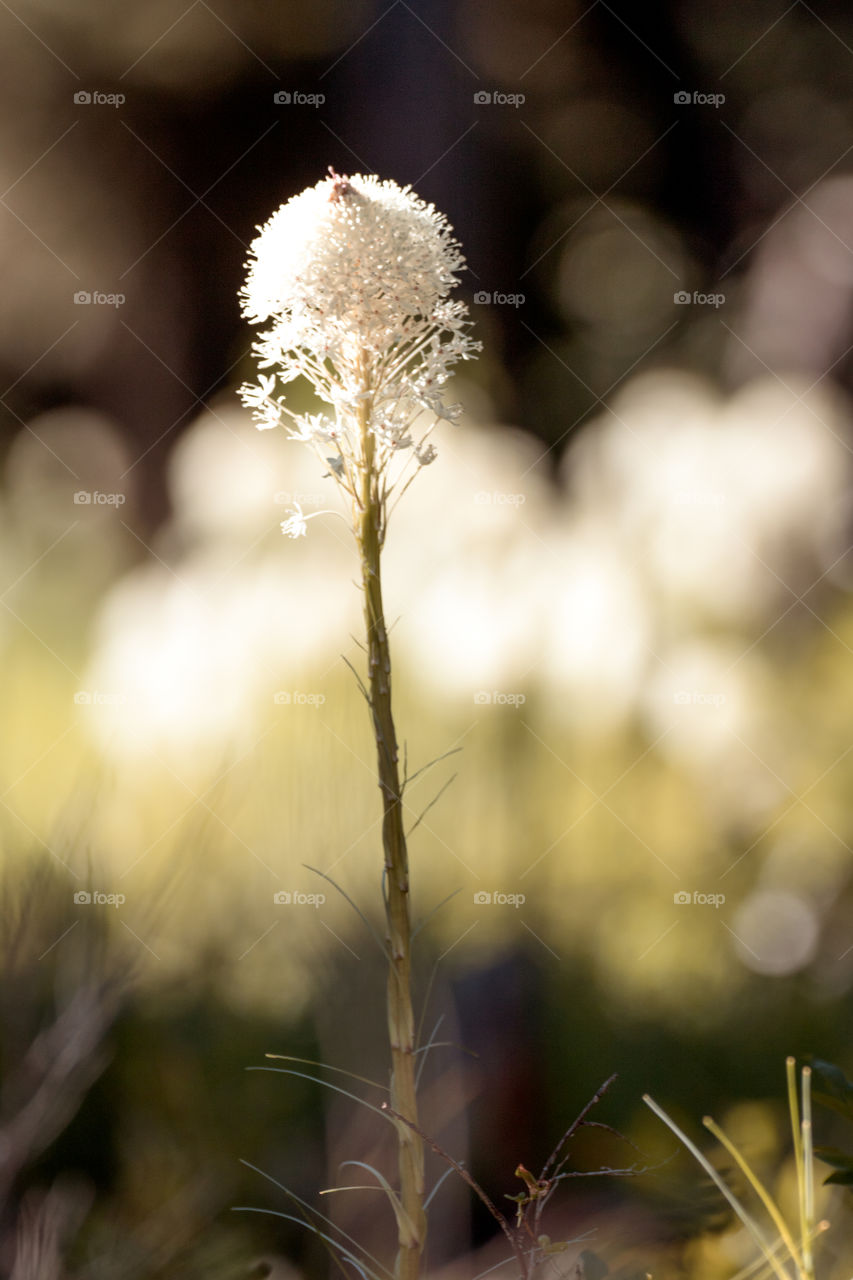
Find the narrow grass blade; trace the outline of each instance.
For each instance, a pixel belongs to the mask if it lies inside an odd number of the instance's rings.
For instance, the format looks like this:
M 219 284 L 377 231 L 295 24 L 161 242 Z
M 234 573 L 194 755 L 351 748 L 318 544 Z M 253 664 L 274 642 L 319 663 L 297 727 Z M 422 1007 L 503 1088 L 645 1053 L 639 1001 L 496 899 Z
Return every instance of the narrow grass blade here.
M 293 1215 L 269 1209 L 265 1209 L 252 1206 L 233 1206 L 231 1211 L 255 1213 L 277 1217 L 304 1226 L 330 1247 L 334 1252 L 338 1253 L 352 1264 L 364 1280 L 382 1280 L 379 1275 L 359 1261 L 358 1257 L 333 1238 L 321 1231 L 313 1224 Z
M 349 904 L 361 919 L 377 943 L 383 955 L 387 957 L 387 948 L 365 915 L 343 888 L 327 874 L 308 864 L 302 864 L 308 869 L 328 882 Z
M 363 1257 L 374 1263 L 377 1269 L 367 1268 L 373 1280 L 383 1280 L 383 1273 L 387 1280 L 391 1280 L 392 1272 L 358 1242 L 323 1213 L 311 1206 L 294 1192 L 269 1174 L 245 1160 L 241 1160 L 242 1164 L 275 1185 L 307 1214 L 315 1216 L 328 1225 L 331 1230 L 335 1231 L 344 1239 L 360 1251 Z M 314 1224 L 308 1219 L 295 1219 L 303 1222 L 309 1229 L 316 1230 Z M 337 1245 L 333 1239 L 333 1245 Z
M 405 1243 L 408 1248 L 417 1238 L 414 1225 L 396 1193 L 386 1178 L 376 1168 L 365 1162 L 354 1160 L 347 1160 L 341 1166 L 342 1168 L 351 1166 L 363 1169 L 373 1174 L 382 1189 L 385 1193 L 394 1212 L 398 1227 L 401 1245 Z
M 811 1069 L 805 1065 L 802 1070 L 802 1116 L 803 1200 L 802 1243 L 804 1274 L 810 1280 L 813 1275 L 813 1260 L 811 1248 L 811 1241 L 814 1235 L 814 1165 L 811 1096 Z
M 441 908 L 454 897 L 460 893 L 462 889 L 455 889 L 436 905 L 412 931 L 412 940 L 414 941 L 418 934 Z
M 453 774 L 442 786 L 432 799 L 421 812 L 413 824 L 406 833 L 406 839 L 408 840 L 434 805 L 438 802 L 445 792 L 456 778 L 459 774 Z
M 418 769 L 411 775 L 404 778 L 403 788 L 410 785 L 415 779 L 433 767 L 438 763 L 452 755 L 462 751 L 463 747 L 454 747 L 441 754 L 425 764 Z
M 384 1111 L 356 1095 L 333 1084 L 323 1079 L 289 1069 L 265 1067 L 247 1067 L 246 1071 L 256 1071 L 285 1074 L 304 1079 L 336 1092 L 348 1098 L 378 1114 L 393 1124 L 388 1112 Z
M 450 1166 L 440 1177 L 424 1201 L 424 1209 L 427 1210 L 433 1199 L 444 1183 L 455 1170 Z
M 289 1061 L 306 1065 L 313 1065 L 348 1076 L 350 1078 L 385 1092 L 388 1092 L 388 1086 L 383 1085 L 350 1071 L 320 1061 L 310 1060 L 295 1056 L 273 1053 L 268 1053 L 263 1056 L 272 1059 Z
M 801 1121 L 797 1091 L 796 1068 L 796 1059 L 790 1055 L 786 1060 L 786 1078 L 797 1184 L 801 1247 L 805 1252 L 806 1242 L 806 1225 L 804 1168 Z

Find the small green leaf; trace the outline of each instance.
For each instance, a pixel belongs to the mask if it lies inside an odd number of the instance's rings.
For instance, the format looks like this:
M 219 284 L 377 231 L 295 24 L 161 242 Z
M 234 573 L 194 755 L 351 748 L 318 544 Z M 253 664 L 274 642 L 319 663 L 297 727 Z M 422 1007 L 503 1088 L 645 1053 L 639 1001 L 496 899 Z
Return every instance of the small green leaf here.
M 817 1146 L 814 1149 L 814 1153 L 819 1159 L 837 1169 L 843 1170 L 853 1168 L 853 1154 L 842 1151 L 837 1147 Z
M 853 1084 L 846 1077 L 841 1069 L 834 1065 L 817 1059 L 809 1059 L 814 1075 L 812 1085 L 812 1095 L 818 1102 L 853 1121 Z
M 814 1148 L 814 1153 L 820 1160 L 837 1170 L 824 1180 L 824 1185 L 834 1184 L 832 1185 L 853 1186 L 853 1154 L 845 1152 L 835 1147 L 827 1147 L 822 1146 Z

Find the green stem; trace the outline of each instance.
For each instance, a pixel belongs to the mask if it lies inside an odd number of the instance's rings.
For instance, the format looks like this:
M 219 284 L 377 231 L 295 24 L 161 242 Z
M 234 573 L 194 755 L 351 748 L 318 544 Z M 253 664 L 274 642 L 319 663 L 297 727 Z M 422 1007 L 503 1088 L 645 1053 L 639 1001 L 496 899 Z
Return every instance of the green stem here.
M 369 430 L 370 404 L 367 400 L 358 408 L 363 462 L 359 500 L 355 513 L 361 561 L 368 662 L 368 685 L 377 752 L 379 784 L 383 803 L 383 835 L 388 962 L 387 1011 L 391 1058 L 390 1105 L 409 1124 L 397 1123 L 401 1212 L 398 1216 L 397 1280 L 416 1280 L 426 1233 L 424 1205 L 424 1150 L 421 1136 L 410 1125 L 418 1126 L 415 1073 L 414 1022 L 411 994 L 411 936 L 408 857 L 404 831 L 397 744 L 392 712 L 390 651 L 383 609 L 380 566 L 384 513 L 374 468 L 374 438 Z
M 814 1280 L 814 1267 L 811 1244 L 814 1234 L 814 1172 L 811 1099 L 811 1068 L 804 1066 L 802 1070 L 802 1126 L 803 1193 L 802 1238 L 804 1273 L 808 1280 Z
M 806 1239 L 805 1212 L 804 1166 L 802 1138 L 802 1132 L 797 1092 L 796 1061 L 792 1055 L 786 1058 L 786 1073 L 789 1108 L 791 1122 L 795 1169 L 797 1181 L 801 1244 L 805 1247 Z

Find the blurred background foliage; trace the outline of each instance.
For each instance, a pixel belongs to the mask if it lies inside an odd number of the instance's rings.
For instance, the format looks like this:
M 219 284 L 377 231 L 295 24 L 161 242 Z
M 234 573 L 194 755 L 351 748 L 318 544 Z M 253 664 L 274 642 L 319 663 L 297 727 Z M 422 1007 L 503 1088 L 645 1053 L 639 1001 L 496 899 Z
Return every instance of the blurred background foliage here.
M 235 1204 L 291 1212 L 280 1182 L 313 1203 L 345 1158 L 387 1160 L 379 1123 L 299 1076 L 245 1072 L 273 1052 L 322 1060 L 384 1082 L 382 975 L 374 940 L 327 875 L 377 924 L 379 809 L 367 715 L 343 657 L 359 666 L 361 615 L 349 534 L 334 516 L 312 520 L 305 542 L 283 542 L 278 526 L 292 503 L 325 509 L 334 497 L 313 461 L 280 433 L 256 433 L 233 392 L 252 367 L 235 297 L 254 226 L 331 165 L 409 182 L 451 218 L 470 262 L 463 288 L 485 351 L 453 388 L 466 413 L 394 515 L 386 554 L 399 727 L 411 773 L 452 750 L 407 791 L 412 823 L 455 773 L 411 841 L 425 1038 L 458 1043 L 429 1053 L 423 1083 L 426 1127 L 501 1199 L 520 1160 L 534 1170 L 603 1079 L 620 1074 L 598 1111 L 647 1153 L 582 1134 L 576 1168 L 671 1161 L 637 1180 L 573 1182 L 551 1236 L 582 1235 L 612 1270 L 730 1275 L 752 1257 L 696 1171 L 639 1103 L 647 1089 L 686 1126 L 712 1111 L 793 1202 L 783 1102 L 783 1056 L 813 1052 L 853 1070 L 851 439 L 853 236 L 853 18 L 843 5 L 556 3 L 163 0 L 123 12 L 101 0 L 18 0 L 2 7 L 0 414 L 3 426 L 0 801 L 4 867 L 0 1271 L 10 1277 L 171 1277 L 318 1274 L 326 1265 L 316 1243 L 285 1219 L 229 1212 Z M 431 1263 L 441 1269 L 475 1245 L 486 1267 L 491 1223 L 451 1181 L 437 1197 Z M 368 1193 L 323 1207 L 381 1250 L 387 1224 Z M 849 1272 L 849 1211 L 838 1188 L 824 1209 L 833 1222 L 823 1273 Z

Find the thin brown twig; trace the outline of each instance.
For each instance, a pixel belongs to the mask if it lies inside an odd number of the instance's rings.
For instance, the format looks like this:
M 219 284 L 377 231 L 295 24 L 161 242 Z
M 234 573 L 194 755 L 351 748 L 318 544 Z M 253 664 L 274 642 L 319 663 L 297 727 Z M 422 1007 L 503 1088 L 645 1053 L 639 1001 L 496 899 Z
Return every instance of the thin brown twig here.
M 602 1084 L 590 1100 L 584 1107 L 578 1116 L 559 1141 L 543 1167 L 540 1179 L 544 1180 L 547 1176 L 549 1170 L 555 1163 L 563 1146 L 575 1133 L 585 1121 L 586 1117 L 590 1111 L 602 1098 L 610 1086 L 617 1078 L 617 1073 L 614 1073 Z

